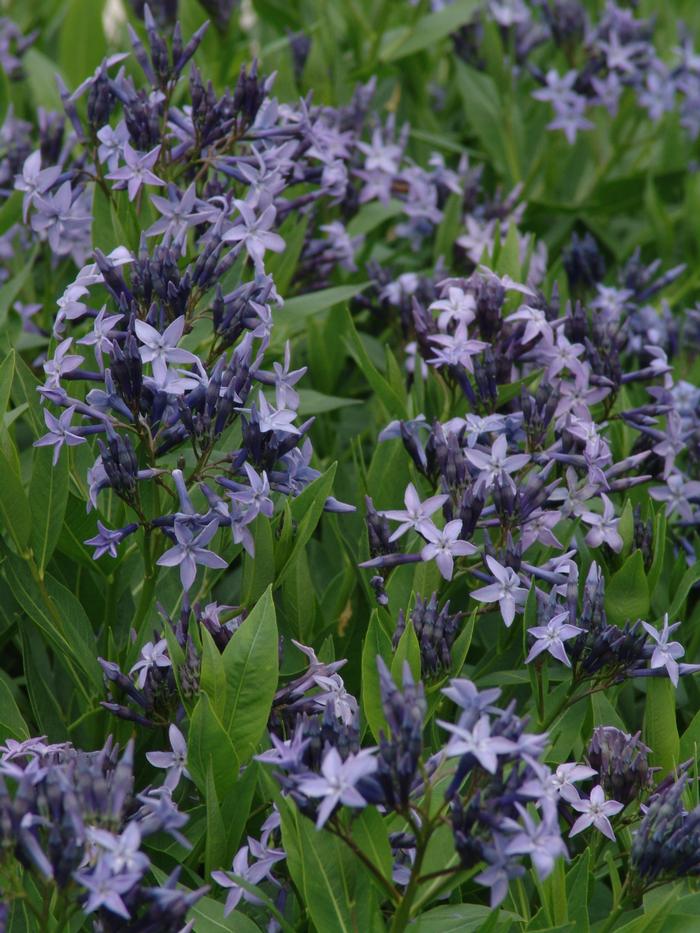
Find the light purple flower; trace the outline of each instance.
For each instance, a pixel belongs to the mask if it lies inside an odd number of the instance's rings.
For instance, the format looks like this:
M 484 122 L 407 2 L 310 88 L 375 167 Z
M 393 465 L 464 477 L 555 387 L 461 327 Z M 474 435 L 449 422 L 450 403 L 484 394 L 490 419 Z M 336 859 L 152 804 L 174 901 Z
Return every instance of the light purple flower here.
M 520 877 L 525 874 L 525 868 L 513 859 L 509 859 L 505 852 L 506 838 L 498 833 L 493 833 L 492 837 L 493 845 L 485 846 L 484 855 L 487 860 L 488 867 L 474 878 L 477 883 L 490 888 L 490 908 L 497 908 L 507 895 L 510 880 Z
M 168 198 L 152 195 L 150 200 L 162 216 L 146 230 L 146 236 L 163 235 L 163 245 L 170 245 L 184 252 L 188 229 L 206 220 L 209 215 L 209 211 L 194 211 L 197 200 L 195 186 L 193 182 L 180 197 L 175 186 L 169 186 Z
M 615 841 L 615 835 L 609 817 L 618 813 L 624 808 L 624 804 L 613 800 L 606 800 L 602 785 L 598 785 L 591 790 L 589 799 L 569 800 L 569 802 L 574 809 L 582 814 L 574 823 L 569 835 L 574 836 L 592 825 L 610 840 Z
M 123 318 L 122 314 L 106 315 L 106 306 L 103 306 L 94 321 L 92 330 L 86 335 L 78 340 L 78 344 L 93 346 L 98 367 L 102 370 L 104 365 L 103 354 L 110 352 L 113 345 L 110 336 L 115 324 Z
M 141 658 L 134 664 L 130 670 L 130 674 L 138 673 L 137 683 L 140 689 L 144 688 L 149 669 L 155 667 L 171 667 L 172 663 L 168 655 L 168 647 L 166 639 L 161 639 L 155 643 L 151 642 L 146 643 L 141 651 Z
M 43 367 L 46 377 L 45 388 L 60 388 L 60 378 L 66 373 L 77 369 L 84 360 L 83 356 L 67 353 L 72 344 L 72 338 L 68 337 L 57 346 L 51 359 L 47 360 Z
M 541 881 L 551 874 L 557 858 L 562 857 L 567 858 L 568 854 L 564 843 L 561 837 L 555 816 L 548 816 L 546 810 L 542 820 L 536 824 L 531 816 L 520 804 L 515 804 L 523 822 L 523 827 L 513 821 L 513 827 L 518 831 L 506 846 L 506 855 L 519 855 L 528 854 Z
M 255 264 L 256 269 L 263 271 L 263 261 L 266 250 L 270 250 L 274 252 L 282 252 L 285 247 L 285 242 L 281 236 L 271 230 L 276 216 L 276 209 L 272 204 L 268 204 L 258 216 L 250 205 L 240 200 L 234 200 L 234 204 L 238 209 L 242 222 L 232 227 L 223 234 L 221 238 L 224 242 L 239 242 L 244 245 L 248 254 Z
M 472 555 L 477 552 L 477 548 L 472 544 L 460 539 L 462 524 L 460 518 L 447 523 L 441 531 L 432 522 L 423 526 L 421 533 L 428 542 L 421 551 L 421 561 L 435 560 L 438 568 L 444 579 L 451 580 L 453 574 L 455 557 Z
M 425 529 L 431 529 L 435 527 L 430 517 L 449 499 L 449 495 L 438 495 L 430 497 L 421 503 L 420 499 L 413 483 L 409 483 L 405 491 L 404 501 L 406 510 L 393 510 L 383 511 L 379 514 L 393 521 L 400 521 L 400 525 L 389 538 L 390 543 L 396 540 L 408 531 L 413 529 L 424 535 Z
M 433 302 L 429 307 L 429 311 L 439 311 L 438 326 L 441 330 L 445 330 L 452 321 L 461 322 L 467 325 L 475 319 L 476 302 L 474 296 L 458 287 L 448 287 L 448 297 Z
M 218 529 L 218 523 L 215 519 L 196 535 L 189 526 L 176 520 L 174 524 L 174 533 L 177 541 L 176 545 L 168 550 L 157 560 L 157 564 L 163 566 L 179 566 L 181 582 L 184 590 L 189 591 L 196 578 L 196 568 L 197 564 L 216 569 L 226 569 L 228 565 L 225 559 L 204 547 L 212 540 Z
M 543 309 L 527 305 L 523 305 L 507 317 L 506 322 L 526 322 L 526 327 L 523 335 L 521 339 L 523 343 L 527 343 L 541 336 L 552 338 L 552 326 L 548 320 Z
M 473 372 L 472 357 L 480 353 L 490 345 L 482 341 L 468 338 L 467 324 L 461 319 L 455 330 L 454 334 L 442 334 L 432 335 L 428 338 L 431 343 L 437 344 L 442 348 L 436 351 L 436 355 L 428 361 L 435 366 L 452 365 L 463 365 L 469 372 Z
M 311 775 L 299 781 L 297 788 L 301 793 L 313 798 L 323 798 L 318 813 L 316 824 L 317 829 L 321 829 L 337 805 L 342 804 L 355 808 L 362 808 L 366 806 L 366 800 L 355 787 L 359 780 L 375 772 L 378 764 L 373 749 L 364 749 L 354 754 L 350 754 L 343 762 L 336 748 L 331 747 L 325 754 L 321 767 L 321 776 Z
M 524 796 L 535 798 L 538 805 L 561 798 L 568 801 L 579 799 L 579 794 L 574 784 L 579 781 L 588 779 L 596 775 L 596 771 L 588 766 L 580 765 L 575 762 L 560 764 L 553 773 L 548 767 L 531 762 L 538 776 L 527 781 L 521 786 L 520 791 Z
M 291 371 L 291 344 L 288 340 L 285 345 L 284 364 L 273 362 L 275 392 L 277 405 L 281 408 L 297 409 L 299 404 L 299 395 L 292 387 L 307 373 L 307 366 Z
M 49 409 L 44 409 L 44 420 L 49 432 L 34 442 L 33 446 L 37 447 L 48 446 L 54 446 L 53 457 L 53 465 L 57 465 L 62 445 L 76 446 L 85 442 L 86 438 L 71 431 L 71 422 L 76 406 L 70 406 L 64 410 L 58 419 L 47 410 Z
M 140 880 L 141 874 L 134 873 L 113 874 L 107 860 L 101 859 L 92 871 L 78 871 L 74 873 L 74 877 L 79 884 L 87 890 L 88 894 L 87 902 L 81 907 L 84 913 L 89 914 L 101 908 L 105 909 L 127 920 L 130 919 L 130 915 L 121 896 L 129 891 Z
M 129 139 L 129 133 L 125 121 L 121 120 L 114 129 L 108 124 L 102 127 L 96 134 L 100 144 L 98 148 L 98 158 L 100 163 L 106 163 L 110 172 L 118 168 L 119 161 L 124 158 L 124 147 Z
M 167 363 L 193 363 L 197 361 L 196 355 L 177 346 L 183 334 L 185 325 L 185 316 L 181 315 L 172 322 L 162 334 L 155 328 L 144 321 L 138 320 L 134 323 L 136 334 L 143 345 L 139 351 L 143 363 L 152 363 L 154 380 L 161 385 L 165 383 L 168 375 Z
M 505 434 L 500 434 L 493 443 L 490 454 L 474 448 L 465 450 L 465 456 L 480 472 L 475 484 L 478 489 L 490 489 L 496 479 L 500 478 L 504 473 L 509 474 L 525 466 L 530 460 L 530 456 L 526 454 L 507 455 L 507 447 L 508 443 Z
M 36 150 L 27 157 L 24 161 L 21 174 L 15 176 L 14 188 L 23 192 L 23 220 L 26 225 L 29 207 L 36 195 L 43 195 L 53 186 L 61 172 L 60 166 L 52 166 L 41 170 L 41 150 Z
M 157 768 L 167 768 L 164 785 L 172 791 L 176 788 L 182 775 L 190 779 L 190 775 L 186 767 L 187 759 L 187 744 L 183 735 L 175 724 L 170 724 L 169 729 L 169 739 L 171 747 L 171 752 L 147 752 L 146 757 L 150 764 Z
M 569 616 L 568 610 L 555 615 L 543 626 L 536 626 L 528 629 L 528 633 L 536 638 L 526 659 L 526 663 L 529 663 L 542 652 L 547 651 L 555 658 L 570 668 L 571 663 L 567 655 L 563 642 L 583 632 L 582 628 L 567 623 Z
M 259 906 L 265 904 L 262 900 L 239 884 L 231 875 L 237 876 L 252 885 L 259 885 L 265 878 L 271 878 L 270 872 L 274 864 L 286 858 L 286 853 L 282 850 L 269 849 L 248 836 L 248 844 L 240 848 L 233 860 L 231 873 L 223 871 L 215 871 L 210 875 L 216 883 L 230 891 L 225 904 L 224 915 L 226 916 L 234 910 L 242 899 L 249 903 Z M 249 853 L 258 859 L 253 863 L 249 865 Z
M 114 874 L 125 872 L 142 875 L 149 866 L 149 858 L 140 851 L 141 839 L 141 834 L 138 822 L 132 820 L 119 835 L 113 833 L 98 827 L 87 827 L 87 834 L 90 841 L 100 847 L 106 853 L 103 857 Z
M 98 534 L 90 539 L 85 540 L 85 544 L 96 548 L 92 559 L 97 560 L 106 554 L 113 558 L 117 558 L 118 554 L 117 548 L 124 536 L 124 529 L 110 530 L 98 518 L 97 522 Z
M 507 627 L 511 627 L 516 611 L 516 607 L 523 606 L 527 598 L 528 590 L 522 586 L 518 575 L 512 568 L 503 566 L 490 555 L 486 555 L 485 560 L 497 582 L 472 591 L 471 596 L 478 601 L 486 603 L 498 602 L 502 617 Z
M 623 548 L 623 541 L 618 531 L 619 521 L 616 517 L 614 505 L 605 494 L 601 492 L 601 497 L 604 507 L 603 515 L 588 511 L 583 512 L 581 516 L 582 521 L 592 526 L 585 539 L 587 544 L 591 547 L 599 547 L 605 542 L 618 554 Z
M 296 412 L 282 407 L 275 408 L 268 403 L 263 394 L 259 391 L 258 402 L 258 420 L 260 431 L 264 433 L 271 431 L 279 431 L 283 433 L 296 434 L 300 434 L 299 429 L 295 427 L 292 423 L 296 416 Z
M 160 154 L 161 146 L 157 146 L 147 153 L 141 153 L 133 149 L 129 141 L 124 144 L 123 154 L 126 165 L 111 172 L 107 175 L 107 179 L 119 182 L 116 187 L 127 187 L 129 200 L 133 201 L 143 185 L 160 186 L 165 186 L 166 182 L 157 177 L 152 170 L 156 163 Z
M 499 754 L 512 754 L 515 749 L 514 743 L 509 739 L 499 736 L 491 736 L 489 717 L 483 714 L 472 728 L 465 728 L 458 723 L 454 724 L 439 719 L 437 723 L 452 734 L 445 750 L 447 757 L 460 757 L 466 754 L 472 754 L 483 768 L 493 774 L 497 770 Z
M 685 521 L 692 521 L 694 514 L 690 499 L 700 499 L 700 482 L 687 480 L 679 473 L 670 473 L 664 486 L 657 486 L 649 488 L 649 495 L 656 501 L 665 502 L 665 513 L 668 518 L 675 512 Z
M 677 686 L 679 677 L 679 666 L 676 659 L 681 658 L 685 652 L 683 646 L 678 642 L 669 642 L 668 638 L 678 627 L 681 623 L 677 622 L 672 625 L 668 624 L 668 612 L 664 616 L 663 628 L 661 632 L 647 622 L 641 622 L 647 634 L 656 642 L 649 666 L 653 669 L 665 666 L 673 686 Z
M 246 506 L 241 520 L 244 524 L 248 524 L 260 513 L 271 519 L 273 514 L 274 506 L 270 496 L 270 488 L 267 473 L 258 474 L 252 466 L 246 462 L 244 466 L 250 486 L 231 493 L 231 498 L 240 505 Z

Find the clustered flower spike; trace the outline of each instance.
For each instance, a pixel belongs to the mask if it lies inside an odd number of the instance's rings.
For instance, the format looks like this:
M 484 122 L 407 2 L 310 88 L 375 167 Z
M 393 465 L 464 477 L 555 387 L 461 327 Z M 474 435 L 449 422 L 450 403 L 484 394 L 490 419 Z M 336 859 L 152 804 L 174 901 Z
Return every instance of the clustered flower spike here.
M 201 28 L 185 46 L 177 26 L 170 47 L 145 6 L 146 47 L 132 30 L 132 54 L 144 75 L 146 90 L 124 71 L 122 54 L 110 56 L 73 94 L 61 93 L 74 132 L 55 165 L 48 163 L 46 145 L 27 152 L 17 164 L 15 186 L 22 194 L 24 216 L 39 241 L 47 241 L 54 256 L 71 256 L 79 271 L 63 292 L 52 329 L 59 343 L 43 364 L 46 378 L 40 389 L 48 432 L 35 443 L 53 448 L 54 465 L 66 449 L 97 439 L 99 454 L 88 474 L 89 507 L 99 507 L 103 490 L 110 489 L 130 508 L 128 524 L 113 529 L 100 518 L 98 534 L 87 542 L 95 547 L 95 559 L 118 556 L 124 541 L 141 530 L 163 536 L 169 546 L 159 549 L 158 565 L 179 568 L 183 590 L 194 588 L 198 566 L 223 570 L 242 550 L 255 553 L 250 526 L 259 513 L 271 520 L 278 495 L 296 496 L 320 473 L 309 465 L 313 454 L 307 435 L 314 419 L 299 420 L 300 395 L 294 388 L 306 369 L 292 370 L 290 344 L 286 345 L 283 364 L 273 359 L 266 369 L 277 311 L 284 304 L 264 266 L 269 253 L 283 251 L 285 244 L 275 227 L 291 212 L 329 196 L 342 196 L 349 181 L 327 183 L 317 174 L 330 152 L 357 138 L 361 127 L 350 128 L 349 114 L 362 121 L 366 89 L 332 127 L 301 102 L 296 118 L 269 96 L 272 80 L 242 70 L 237 87 L 217 98 L 192 65 L 189 86 L 191 105 L 166 105 L 205 33 Z M 89 251 L 90 218 L 95 196 L 94 175 L 111 202 L 150 200 L 159 217 L 143 234 L 137 247 L 121 245 L 107 254 Z M 170 490 L 181 508 L 148 515 L 145 484 Z M 205 317 L 211 322 L 211 340 L 204 356 L 190 336 Z M 192 449 L 195 469 L 166 468 L 162 458 Z M 309 195 L 291 196 L 286 189 L 308 180 Z M 222 437 L 239 436 L 236 450 L 219 450 Z M 327 509 L 346 512 L 353 508 L 328 497 Z M 97 365 L 91 367 L 79 350 L 89 347 Z M 87 99 L 87 121 L 79 111 Z
M 178 811 L 167 785 L 138 794 L 134 788 L 132 741 L 122 751 L 109 739 L 103 748 L 93 753 L 82 752 L 68 743 L 46 744 L 44 736 L 20 742 L 9 740 L 0 749 L 0 807 L 2 848 L 14 851 L 25 867 L 44 881 L 52 881 L 63 894 L 75 892 L 83 912 L 106 926 L 120 918 L 124 928 L 154 929 L 154 923 L 165 933 L 182 931 L 188 911 L 209 888 L 189 892 L 177 891 L 178 868 L 158 887 L 149 886 L 150 860 L 142 847 L 143 841 L 155 833 L 164 832 L 186 848 L 190 845 L 180 831 L 188 817 Z M 163 902 L 170 899 L 170 909 L 163 911 Z

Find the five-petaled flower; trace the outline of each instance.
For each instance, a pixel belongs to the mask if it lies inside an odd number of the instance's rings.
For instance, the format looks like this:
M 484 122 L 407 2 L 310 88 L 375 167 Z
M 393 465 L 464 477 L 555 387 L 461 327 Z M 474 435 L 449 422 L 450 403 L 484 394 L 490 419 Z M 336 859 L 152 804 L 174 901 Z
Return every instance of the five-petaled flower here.
M 189 524 L 175 520 L 173 530 L 177 543 L 160 556 L 157 563 L 162 566 L 179 566 L 181 582 L 184 590 L 189 591 L 193 584 L 196 577 L 196 568 L 198 564 L 215 569 L 225 569 L 228 565 L 226 561 L 214 552 L 206 549 L 205 545 L 211 541 L 218 529 L 218 523 L 215 519 L 205 526 L 199 533 L 195 535 Z
M 439 529 L 431 522 L 422 526 L 421 533 L 428 543 L 420 551 L 421 561 L 429 561 L 434 559 L 439 570 L 444 579 L 451 580 L 454 569 L 454 557 L 467 556 L 477 553 L 477 548 L 472 544 L 460 538 L 462 524 L 461 520 L 457 519 L 447 523 L 443 529 Z
M 570 836 L 574 836 L 592 825 L 604 835 L 614 842 L 615 836 L 609 817 L 618 814 L 623 808 L 625 804 L 612 800 L 606 800 L 604 791 L 601 785 L 598 785 L 591 790 L 589 799 L 568 800 L 572 807 L 582 815 L 575 821 L 570 832 Z
M 434 525 L 430 518 L 450 497 L 446 495 L 438 495 L 430 497 L 421 503 L 420 499 L 413 483 L 409 483 L 406 489 L 404 499 L 406 510 L 389 510 L 381 512 L 384 517 L 401 523 L 389 538 L 390 543 L 395 541 L 412 528 L 421 534 L 425 534 L 426 529 L 431 533 Z
M 680 621 L 669 626 L 668 613 L 665 613 L 663 627 L 661 632 L 647 622 L 642 622 L 642 626 L 655 643 L 649 666 L 653 669 L 665 666 L 669 677 L 674 686 L 677 686 L 679 677 L 679 666 L 676 660 L 684 655 L 685 650 L 679 642 L 669 642 L 667 638 L 680 626 Z
M 300 780 L 297 786 L 299 791 L 309 797 L 323 799 L 319 807 L 316 824 L 318 830 L 324 825 L 338 804 L 359 808 L 366 806 L 366 800 L 355 786 L 361 779 L 374 773 L 378 767 L 373 749 L 364 749 L 354 754 L 350 754 L 343 762 L 336 748 L 331 747 L 325 754 L 322 762 L 320 775 L 310 775 Z
M 517 573 L 510 567 L 503 566 L 490 555 L 486 555 L 485 560 L 497 582 L 472 591 L 471 596 L 478 601 L 487 603 L 498 602 L 503 620 L 508 628 L 512 625 L 517 607 L 524 605 L 529 591 L 522 586 Z

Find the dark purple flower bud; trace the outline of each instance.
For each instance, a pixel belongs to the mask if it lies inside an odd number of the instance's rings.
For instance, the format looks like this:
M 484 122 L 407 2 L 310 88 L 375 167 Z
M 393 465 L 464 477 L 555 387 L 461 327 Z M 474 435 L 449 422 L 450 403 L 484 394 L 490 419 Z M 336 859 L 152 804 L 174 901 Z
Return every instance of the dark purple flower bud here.
M 603 788 L 607 797 L 627 805 L 650 788 L 652 781 L 652 772 L 648 760 L 650 749 L 640 741 L 639 733 L 633 736 L 627 734 L 612 726 L 600 726 L 595 728 L 586 754 L 589 765 L 598 772 L 598 781 Z
M 143 365 L 134 334 L 130 332 L 124 342 L 123 350 L 119 345 L 118 341 L 113 341 L 110 353 L 110 369 L 115 387 L 126 405 L 134 413 L 139 413 L 143 386 Z
M 370 554 L 373 558 L 380 556 L 396 553 L 399 545 L 390 541 L 391 529 L 388 520 L 377 512 L 370 497 L 366 495 L 365 499 L 366 509 L 366 519 Z
M 384 792 L 384 804 L 389 807 L 404 809 L 408 806 L 423 748 L 423 724 L 427 709 L 422 682 L 414 683 L 407 661 L 404 665 L 402 689 L 397 688 L 382 658 L 377 656 L 377 664 L 379 672 L 382 706 L 389 728 L 389 736 L 380 735 L 380 746 L 377 771 L 374 777 Z
M 594 237 L 588 231 L 581 237 L 574 233 L 569 247 L 564 254 L 564 264 L 568 279 L 571 292 L 577 294 L 581 291 L 589 288 L 602 280 L 605 274 L 605 260 Z
M 460 612 L 449 614 L 449 600 L 440 609 L 438 605 L 437 594 L 433 593 L 427 603 L 420 594 L 416 594 L 414 607 L 410 614 L 410 619 L 420 646 L 421 660 L 421 671 L 424 677 L 433 677 L 449 669 L 452 665 L 451 648 L 459 632 L 459 625 L 465 613 Z M 400 609 L 392 642 L 395 650 L 405 629 L 406 619 L 404 612 Z
M 136 485 L 138 469 L 138 461 L 131 440 L 128 435 L 123 436 L 115 433 L 112 429 L 108 427 L 108 440 L 106 444 L 99 438 L 98 442 L 102 459 L 102 464 L 106 473 L 109 484 L 118 494 L 128 500 L 132 498 Z

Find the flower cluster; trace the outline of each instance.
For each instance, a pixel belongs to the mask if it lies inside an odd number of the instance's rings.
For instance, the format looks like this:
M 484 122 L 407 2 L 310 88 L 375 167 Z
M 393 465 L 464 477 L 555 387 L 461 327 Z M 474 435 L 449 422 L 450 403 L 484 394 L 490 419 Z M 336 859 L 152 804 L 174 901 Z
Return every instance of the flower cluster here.
M 691 35 L 681 26 L 681 39 L 671 62 L 663 61 L 653 43 L 655 27 L 654 19 L 643 19 L 635 14 L 635 10 L 608 0 L 596 19 L 579 0 L 488 0 L 469 23 L 453 36 L 457 53 L 472 66 L 480 67 L 489 22 L 497 24 L 519 75 L 529 73 L 541 86 L 531 94 L 536 100 L 550 103 L 555 117 L 546 127 L 551 130 L 562 130 L 569 143 L 574 143 L 578 133 L 594 128 L 595 108 L 604 108 L 613 117 L 617 116 L 625 90 L 630 90 L 650 121 L 657 123 L 666 113 L 677 112 L 682 126 L 694 140 L 700 129 L 695 111 L 699 92 L 697 58 Z M 564 73 L 552 65 L 542 70 L 543 63 L 555 57 L 567 62 L 569 68 Z
M 180 831 L 188 817 L 178 811 L 167 787 L 134 793 L 133 742 L 121 754 L 110 739 L 99 752 L 85 753 L 66 743 L 47 745 L 43 736 L 22 741 L 8 740 L 0 750 L 0 804 L 3 850 L 10 852 L 44 884 L 55 885 L 59 898 L 77 897 L 85 914 L 98 916 L 104 930 L 181 931 L 188 911 L 207 889 L 187 893 L 177 889 L 178 869 L 159 887 L 146 884 L 151 861 L 142 848 L 144 840 L 155 833 L 165 832 L 182 846 L 190 846 Z

